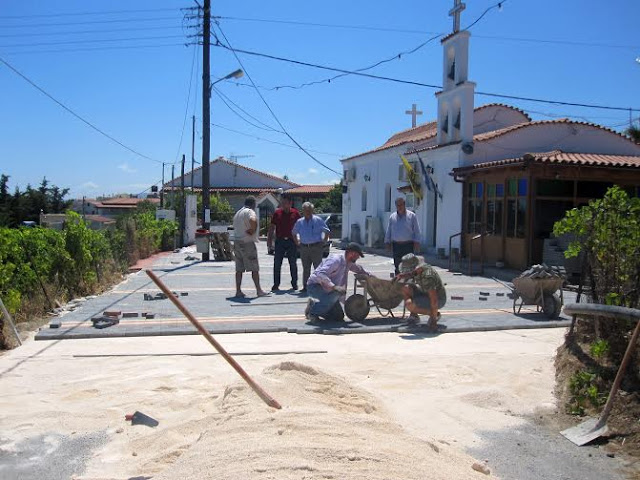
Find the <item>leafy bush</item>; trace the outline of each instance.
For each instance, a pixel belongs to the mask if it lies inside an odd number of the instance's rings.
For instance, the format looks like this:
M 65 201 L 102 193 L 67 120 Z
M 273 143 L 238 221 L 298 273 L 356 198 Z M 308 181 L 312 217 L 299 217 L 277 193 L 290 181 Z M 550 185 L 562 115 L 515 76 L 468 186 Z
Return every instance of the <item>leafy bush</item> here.
M 610 349 L 609 342 L 601 339 L 596 341 L 591 344 L 590 348 L 590 352 L 593 357 L 598 360 L 602 359 L 609 353 Z
M 569 389 L 572 397 L 567 407 L 569 413 L 575 415 L 583 415 L 589 406 L 596 407 L 603 405 L 606 400 L 606 394 L 601 393 L 598 387 L 597 382 L 598 376 L 594 373 L 587 371 L 578 371 L 569 379 Z

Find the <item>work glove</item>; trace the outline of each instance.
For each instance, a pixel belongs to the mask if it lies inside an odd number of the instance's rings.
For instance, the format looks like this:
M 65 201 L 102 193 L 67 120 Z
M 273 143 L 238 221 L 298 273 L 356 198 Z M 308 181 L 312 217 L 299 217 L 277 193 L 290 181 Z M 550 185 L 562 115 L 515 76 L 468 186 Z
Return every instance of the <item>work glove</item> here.
M 337 285 L 333 287 L 333 290 L 338 292 L 342 294 L 346 294 L 346 287 Z

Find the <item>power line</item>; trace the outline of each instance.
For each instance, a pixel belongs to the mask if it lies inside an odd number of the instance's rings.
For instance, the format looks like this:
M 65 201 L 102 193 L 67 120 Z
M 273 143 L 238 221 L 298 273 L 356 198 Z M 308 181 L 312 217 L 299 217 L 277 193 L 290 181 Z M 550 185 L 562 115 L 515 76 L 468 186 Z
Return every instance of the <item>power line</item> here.
M 131 32 L 133 28 L 128 27 L 124 28 L 107 29 L 97 30 L 85 30 L 50 32 L 27 33 L 5 34 L 0 34 L 0 38 L 31 37 L 39 37 L 69 35 L 98 34 L 122 32 Z M 135 31 L 166 30 L 184 29 L 184 26 L 152 26 L 148 27 L 136 27 Z
M 255 90 L 273 117 L 287 137 L 303 151 L 308 156 L 317 163 L 332 172 L 341 177 L 341 174 L 323 163 L 316 158 L 296 141 L 294 137 L 291 135 L 280 121 L 275 113 L 266 101 L 247 70 L 246 69 L 236 52 L 232 49 L 231 44 L 218 23 L 216 21 L 216 24 L 221 34 L 224 38 L 227 44 L 232 50 L 236 59 L 244 71 Z
M 78 12 L 66 13 L 44 14 L 15 15 L 9 16 L 0 16 L 0 19 L 9 19 L 32 18 L 45 18 L 58 17 L 79 16 L 102 15 L 108 15 L 126 13 L 144 13 L 166 11 L 176 11 L 176 8 L 160 8 L 156 9 L 148 9 L 126 10 L 99 11 L 93 12 Z
M 215 44 L 214 46 L 229 50 L 235 53 L 241 53 L 304 66 L 320 69 L 350 74 L 352 75 L 410 85 L 437 89 L 441 89 L 442 86 L 407 80 L 347 70 L 333 67 L 295 60 L 257 52 L 238 49 L 234 49 L 224 44 Z M 640 107 L 615 107 L 603 105 L 561 101 L 511 95 L 476 91 L 474 94 L 484 96 L 511 99 L 541 103 L 589 108 L 623 111 L 640 111 Z M 251 86 L 246 84 L 238 83 L 238 85 Z
M 288 20 L 255 18 L 226 16 L 215 16 L 216 19 L 228 21 L 241 21 L 261 23 L 286 24 L 297 26 L 307 26 L 327 28 L 358 30 L 410 34 L 427 35 L 432 35 L 438 32 L 411 29 L 393 28 L 363 25 L 333 24 Z M 625 45 L 602 43 L 549 39 L 484 35 L 474 34 L 474 38 L 520 42 L 551 44 L 565 45 L 586 47 L 614 48 L 619 49 L 638 49 L 640 46 L 636 45 Z M 441 31 L 438 35 L 444 35 Z
M 275 141 L 268 139 L 244 132 L 232 129 L 228 127 L 219 124 L 211 123 L 212 126 L 251 138 L 262 141 L 298 150 L 300 148 L 296 146 Z M 320 151 L 311 149 L 306 149 L 311 152 L 329 156 L 333 156 L 342 158 L 346 155 L 327 152 Z
M 268 131 L 271 131 L 283 134 L 283 132 L 263 122 L 249 113 L 233 101 L 216 87 L 214 85 L 213 90 L 219 97 L 225 105 L 230 110 L 240 118 L 247 123 L 257 128 Z M 233 104 L 237 108 L 245 114 L 257 122 L 264 126 L 264 128 L 249 121 L 231 107 L 229 103 Z
M 3 29 L 18 28 L 22 29 L 27 28 L 39 28 L 57 26 L 83 25 L 98 24 L 123 23 L 133 23 L 146 22 L 170 20 L 175 20 L 180 17 L 156 17 L 152 18 L 142 17 L 123 19 L 97 20 L 91 21 L 71 22 L 49 23 L 32 24 L 10 25 L 4 25 L 0 26 Z
M 102 47 L 73 48 L 67 49 L 28 50 L 26 51 L 7 51 L 3 53 L 14 56 L 19 55 L 39 54 L 50 53 L 71 53 L 76 52 L 99 51 L 115 50 L 136 49 L 167 47 L 176 47 L 174 46 L 186 47 L 190 44 L 180 43 L 160 43 L 162 44 L 138 45 L 108 46 Z
M 197 50 L 194 46 L 189 79 L 189 83 L 187 99 L 185 109 L 182 128 L 179 144 L 176 155 L 176 161 L 173 163 L 176 164 L 179 162 L 179 157 L 183 139 L 185 129 L 189 106 L 190 106 L 191 94 L 194 72 L 195 61 Z
M 105 132 L 78 114 L 51 95 L 23 74 L 1 57 L 0 56 L 0 61 L 4 64 L 11 70 L 31 85 L 72 115 L 80 120 L 94 130 L 129 151 L 141 157 L 158 163 L 162 163 L 161 161 L 144 155 L 129 147 Z
M 430 43 L 434 40 L 443 36 L 445 34 L 437 33 L 435 35 L 413 48 L 412 49 L 400 52 L 390 57 L 381 60 L 369 66 L 353 70 L 356 72 L 362 72 L 370 70 L 380 65 L 401 59 L 403 55 L 411 55 Z M 331 81 L 352 74 L 350 73 L 344 72 L 329 78 L 321 80 L 304 83 L 296 86 L 289 85 L 273 87 L 269 90 L 277 90 L 281 88 L 300 89 L 308 86 L 325 83 L 330 83 Z M 495 8 L 502 8 L 500 7 L 509 0 L 502 0 L 486 8 L 480 16 L 468 26 L 465 29 L 470 29 L 475 25 L 489 12 Z M 219 44 L 219 39 L 216 39 Z
M 8 44 L 0 45 L 0 48 L 19 48 L 39 46 L 49 46 L 72 45 L 80 44 L 101 43 L 107 43 L 125 41 L 150 40 L 161 40 L 173 38 L 184 38 L 184 35 L 167 35 L 165 36 L 132 37 L 124 38 L 100 39 L 94 39 L 74 40 L 58 42 L 42 42 L 22 44 Z

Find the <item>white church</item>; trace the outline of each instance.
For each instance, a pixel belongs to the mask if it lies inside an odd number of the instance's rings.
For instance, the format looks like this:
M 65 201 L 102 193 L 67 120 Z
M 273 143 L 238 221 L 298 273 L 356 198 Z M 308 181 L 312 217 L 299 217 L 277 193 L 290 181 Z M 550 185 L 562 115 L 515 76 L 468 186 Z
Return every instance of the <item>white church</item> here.
M 417 214 L 422 233 L 422 250 L 431 253 L 450 254 L 450 247 L 487 263 L 503 263 L 508 267 L 524 269 L 528 265 L 542 261 L 543 244 L 549 239 L 554 222 L 562 218 L 567 210 L 603 196 L 607 188 L 615 184 L 623 186 L 631 195 L 640 195 L 640 146 L 619 133 L 599 125 L 566 119 L 534 121 L 523 111 L 509 105 L 491 104 L 474 108 L 474 84 L 468 77 L 469 31 L 459 31 L 459 15 L 464 6 L 458 0 L 450 15 L 454 16 L 454 32 L 441 40 L 443 51 L 443 90 L 437 93 L 437 120 L 395 134 L 378 147 L 342 160 L 344 176 L 343 215 L 343 236 L 370 246 L 380 241 L 397 197 L 404 196 L 408 207 Z M 408 161 L 411 170 L 402 162 L 401 155 Z

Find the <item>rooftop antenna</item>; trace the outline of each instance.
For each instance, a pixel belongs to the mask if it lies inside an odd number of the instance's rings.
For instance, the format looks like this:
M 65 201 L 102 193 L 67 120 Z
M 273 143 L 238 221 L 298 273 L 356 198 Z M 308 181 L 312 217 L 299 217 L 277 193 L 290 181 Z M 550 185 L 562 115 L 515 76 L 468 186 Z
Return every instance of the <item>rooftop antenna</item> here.
M 256 156 L 252 154 L 242 155 L 238 155 L 230 154 L 229 156 L 229 160 L 234 163 L 238 163 L 238 159 L 243 158 L 251 158 Z

